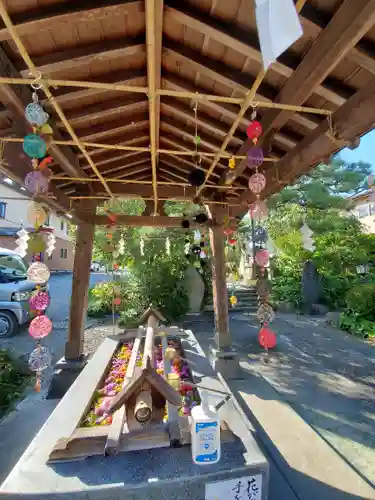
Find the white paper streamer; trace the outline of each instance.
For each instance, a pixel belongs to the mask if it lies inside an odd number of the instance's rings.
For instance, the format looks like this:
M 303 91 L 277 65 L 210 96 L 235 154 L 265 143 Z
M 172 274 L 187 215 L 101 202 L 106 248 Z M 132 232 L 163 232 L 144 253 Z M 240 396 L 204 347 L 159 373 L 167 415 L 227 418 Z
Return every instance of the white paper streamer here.
M 303 32 L 302 27 L 293 0 L 256 0 L 256 18 L 259 40 L 263 61 L 263 65 L 265 70 L 289 47 L 302 36 Z

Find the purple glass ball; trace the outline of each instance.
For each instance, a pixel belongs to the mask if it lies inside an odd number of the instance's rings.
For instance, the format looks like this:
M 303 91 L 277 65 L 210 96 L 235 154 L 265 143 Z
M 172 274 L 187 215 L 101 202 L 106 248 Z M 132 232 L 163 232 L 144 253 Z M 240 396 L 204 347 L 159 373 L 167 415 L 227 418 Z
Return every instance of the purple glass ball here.
M 247 157 L 249 166 L 253 166 L 258 167 L 262 164 L 264 160 L 264 156 L 263 151 L 262 149 L 258 147 L 253 147 L 248 153 Z
M 37 170 L 28 173 L 25 179 L 25 186 L 28 191 L 33 194 L 46 194 L 48 191 L 48 178 L 43 175 L 41 171 Z

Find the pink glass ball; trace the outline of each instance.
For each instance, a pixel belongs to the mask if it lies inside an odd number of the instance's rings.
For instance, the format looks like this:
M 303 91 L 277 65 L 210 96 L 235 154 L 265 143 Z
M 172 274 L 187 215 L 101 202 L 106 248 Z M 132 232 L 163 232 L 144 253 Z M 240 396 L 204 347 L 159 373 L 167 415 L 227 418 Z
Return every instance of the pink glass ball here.
M 34 310 L 44 311 L 49 306 L 50 300 L 48 293 L 41 291 L 39 291 L 34 294 L 30 297 L 29 304 L 31 309 Z
M 266 184 L 266 179 L 264 175 L 260 173 L 256 173 L 251 176 L 249 180 L 249 189 L 255 194 L 260 194 L 263 189 L 265 188 Z
M 25 186 L 28 191 L 33 194 L 46 194 L 48 191 L 48 178 L 43 175 L 41 171 L 37 170 L 33 170 L 35 171 L 30 172 L 26 175 L 25 182 Z
M 48 317 L 44 315 L 40 315 L 35 317 L 31 322 L 29 326 L 29 332 L 32 337 L 36 339 L 40 339 L 45 337 L 51 332 L 52 328 L 52 322 Z
M 249 151 L 247 157 L 249 167 L 253 166 L 258 167 L 262 164 L 264 160 L 264 156 L 263 151 L 262 149 L 258 147 L 254 147 Z
M 257 265 L 261 267 L 265 267 L 268 265 L 269 261 L 269 252 L 265 249 L 264 249 L 256 252 L 255 257 L 255 261 Z

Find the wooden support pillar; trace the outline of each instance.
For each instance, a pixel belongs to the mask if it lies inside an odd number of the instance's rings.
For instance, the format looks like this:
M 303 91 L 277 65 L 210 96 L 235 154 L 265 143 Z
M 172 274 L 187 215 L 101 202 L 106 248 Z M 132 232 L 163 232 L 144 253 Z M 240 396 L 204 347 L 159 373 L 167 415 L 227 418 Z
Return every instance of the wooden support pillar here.
M 88 294 L 90 275 L 90 271 L 95 225 L 91 222 L 82 222 L 77 227 L 75 255 L 74 262 L 73 279 L 71 299 L 68 332 L 68 337 L 65 348 L 65 361 L 77 361 L 81 359 L 83 355 L 84 327 L 88 303 Z
M 228 297 L 226 279 L 224 244 L 225 239 L 222 226 L 218 225 L 214 225 L 210 230 L 210 242 L 212 254 L 212 275 L 213 297 L 213 301 L 215 317 L 216 341 L 216 347 L 220 350 L 226 350 L 231 348 L 231 338 L 229 330 Z M 219 218 L 220 213 L 216 213 L 215 222 L 217 223 L 221 222 Z

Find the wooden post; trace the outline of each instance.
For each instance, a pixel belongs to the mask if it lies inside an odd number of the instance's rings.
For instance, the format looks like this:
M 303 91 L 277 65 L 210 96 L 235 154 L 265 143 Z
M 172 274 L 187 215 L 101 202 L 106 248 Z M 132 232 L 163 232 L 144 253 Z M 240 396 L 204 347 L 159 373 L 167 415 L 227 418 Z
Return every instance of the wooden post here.
M 210 242 L 212 253 L 212 274 L 213 300 L 215 317 L 216 337 L 216 347 L 220 350 L 231 349 L 231 338 L 229 330 L 228 299 L 228 295 L 226 281 L 225 260 L 224 249 L 224 238 L 223 227 L 219 225 L 213 225 L 210 230 Z M 222 219 L 219 210 L 214 210 L 215 222 L 220 223 Z
M 88 302 L 88 294 L 93 243 L 95 225 L 91 222 L 82 222 L 77 227 L 75 255 L 74 261 L 73 280 L 69 320 L 68 337 L 65 348 L 65 357 L 66 361 L 77 361 L 81 359 L 83 354 L 84 328 Z

